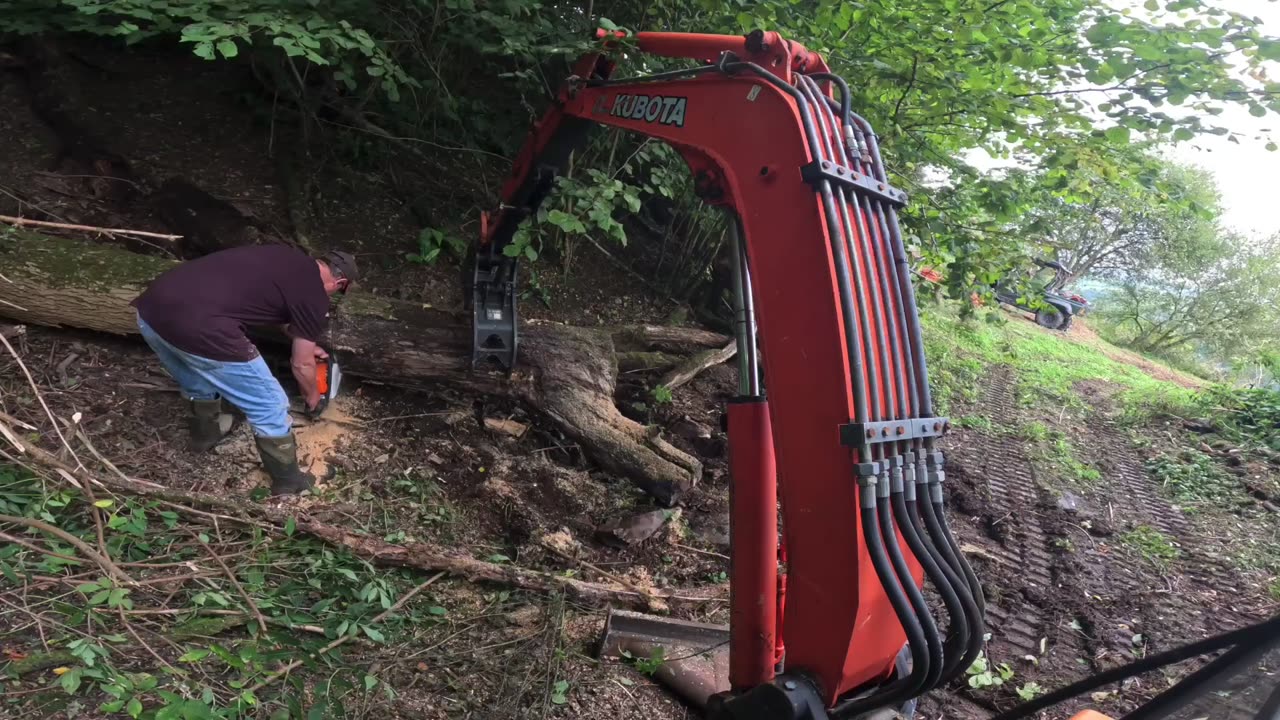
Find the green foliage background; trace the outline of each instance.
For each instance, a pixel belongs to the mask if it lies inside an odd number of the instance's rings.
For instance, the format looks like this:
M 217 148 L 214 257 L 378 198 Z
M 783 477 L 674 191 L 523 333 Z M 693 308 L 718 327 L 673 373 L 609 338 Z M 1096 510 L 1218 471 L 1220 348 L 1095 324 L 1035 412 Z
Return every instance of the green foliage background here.
M 927 0 L 916 2 L 809 0 L 660 0 L 570 3 L 541 0 L 257 0 L 169 2 L 165 0 L 11 0 L 0 3 L 0 34 L 89 33 L 120 38 L 124 43 L 179 42 L 207 60 L 249 63 L 260 79 L 293 100 L 304 124 L 324 111 L 367 130 L 366 122 L 389 135 L 412 138 L 502 168 L 566 72 L 567 60 L 589 46 L 590 31 L 606 17 L 631 30 L 692 30 L 738 34 L 755 28 L 775 28 L 825 54 L 854 87 L 854 106 L 877 127 L 897 183 L 916 193 L 908 219 L 921 262 L 944 270 L 951 295 L 961 297 L 989 283 L 1010 262 L 1031 253 L 1034 240 L 1012 226 L 1047 194 L 1069 205 L 1087 204 L 1100 193 L 1137 193 L 1160 185 L 1129 143 L 1188 140 L 1202 133 L 1230 134 L 1215 122 L 1227 105 L 1241 105 L 1258 117 L 1280 111 L 1275 84 L 1261 70 L 1280 56 L 1280 40 L 1264 35 L 1257 20 L 1196 0 L 1149 1 L 1138 11 L 1119 10 L 1099 0 Z M 601 132 L 564 182 L 570 198 L 538 218 L 518 251 L 531 258 L 548 247 L 567 257 L 576 238 L 626 239 L 616 215 L 658 198 L 687 197 L 687 179 L 675 154 Z M 963 158 L 975 148 L 1020 162 L 1018 172 L 983 177 Z M 661 60 L 630 58 L 626 70 L 642 73 L 663 67 Z M 689 276 L 703 272 L 714 242 L 690 262 Z M 684 207 L 686 231 L 712 220 Z M 472 203 L 489 205 L 493 198 L 473 197 Z

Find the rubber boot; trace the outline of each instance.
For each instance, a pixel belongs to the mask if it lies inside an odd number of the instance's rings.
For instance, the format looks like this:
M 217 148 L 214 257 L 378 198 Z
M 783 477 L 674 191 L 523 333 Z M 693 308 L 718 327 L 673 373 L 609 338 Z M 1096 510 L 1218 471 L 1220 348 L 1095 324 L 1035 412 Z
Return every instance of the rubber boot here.
M 271 493 L 274 496 L 300 493 L 311 488 L 314 480 L 310 474 L 301 470 L 297 460 L 297 445 L 294 435 L 291 431 L 288 435 L 275 437 L 256 436 L 256 442 L 265 469 L 272 480 Z
M 234 424 L 234 416 L 222 412 L 222 402 L 220 398 L 209 400 L 191 400 L 192 416 L 190 422 L 190 449 L 197 452 L 204 452 L 212 449 L 231 432 Z

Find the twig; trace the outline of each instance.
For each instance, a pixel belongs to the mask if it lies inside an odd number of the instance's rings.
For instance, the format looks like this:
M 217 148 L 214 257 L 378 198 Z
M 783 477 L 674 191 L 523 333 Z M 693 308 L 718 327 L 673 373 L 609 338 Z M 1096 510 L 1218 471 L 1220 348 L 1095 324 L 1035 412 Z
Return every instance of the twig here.
M 67 561 L 72 562 L 78 565 L 84 562 L 79 558 L 59 553 L 43 548 L 36 544 L 22 539 L 4 532 L 0 532 L 0 540 L 27 548 L 38 553 Z
M 42 221 L 4 215 L 0 215 L 0 221 L 14 225 L 23 226 L 43 227 L 60 229 L 84 231 L 112 235 L 125 235 L 156 238 L 173 241 L 180 240 L 183 236 L 136 230 L 83 225 Z
M 36 529 L 55 536 L 71 544 L 84 555 L 98 564 L 109 575 L 124 583 L 131 585 L 135 584 L 131 577 L 122 570 L 108 557 L 96 551 L 82 540 L 57 527 L 36 519 L 6 515 L 0 515 L 0 522 L 19 525 Z
M 371 624 L 379 623 L 391 614 L 398 610 L 421 591 L 446 575 L 446 572 L 439 572 L 414 588 L 399 599 L 389 608 L 372 619 Z M 262 680 L 249 689 L 250 693 L 255 693 L 267 685 L 277 680 L 303 664 L 306 660 L 295 660 Z M 310 654 L 307 659 L 315 659 L 346 643 L 353 637 L 350 633 L 336 639 L 314 653 Z
M 0 303 L 16 309 L 22 312 L 27 312 L 29 311 L 25 308 L 16 304 L 0 298 Z
M 655 597 L 645 589 L 640 587 L 629 581 L 594 564 L 565 552 L 544 542 L 539 545 L 566 560 L 588 569 L 620 585 L 625 588 L 642 596 L 651 609 L 664 605 L 660 599 Z
M 267 623 L 265 618 L 250 595 L 246 591 L 229 567 L 224 561 L 198 534 L 193 532 L 192 536 L 222 569 L 229 580 L 244 600 L 257 622 L 261 631 L 264 635 L 267 631 Z
M 78 469 L 84 469 L 83 465 L 63 435 L 56 419 L 46 403 L 29 370 L 7 338 L 0 334 L 0 341 L 12 356 L 22 370 L 32 389 L 53 425 L 55 432 L 76 463 Z
M 179 675 L 183 674 L 155 651 L 139 634 L 125 616 L 122 607 L 118 607 L 119 618 L 126 630 L 144 649 L 167 669 Z
M 730 560 L 729 556 L 723 554 L 694 547 L 678 543 L 673 543 L 673 546 L 696 553 L 726 560 Z

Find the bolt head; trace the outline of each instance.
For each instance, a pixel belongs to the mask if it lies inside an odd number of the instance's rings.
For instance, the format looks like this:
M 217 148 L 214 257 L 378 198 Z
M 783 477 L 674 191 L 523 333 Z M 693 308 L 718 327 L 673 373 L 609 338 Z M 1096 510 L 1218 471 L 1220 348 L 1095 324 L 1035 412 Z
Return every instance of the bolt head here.
M 793 691 L 797 689 L 797 683 L 789 680 L 784 682 L 784 687 L 786 690 Z

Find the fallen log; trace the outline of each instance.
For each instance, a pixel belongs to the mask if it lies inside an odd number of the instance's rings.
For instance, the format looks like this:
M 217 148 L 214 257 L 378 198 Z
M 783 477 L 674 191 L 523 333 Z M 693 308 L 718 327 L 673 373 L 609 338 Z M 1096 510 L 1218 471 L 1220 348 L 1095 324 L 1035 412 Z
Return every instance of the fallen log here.
M 342 300 L 331 321 L 331 343 L 345 356 L 344 371 L 376 383 L 429 390 L 443 384 L 467 390 L 518 399 L 550 419 L 605 470 L 628 478 L 665 505 L 673 505 L 701 478 L 701 463 L 662 439 L 656 429 L 641 425 L 622 415 L 613 402 L 617 369 L 613 330 L 528 322 L 523 328 L 518 370 L 510 377 L 470 372 L 470 326 L 460 315 L 353 291 Z M 124 335 L 136 333 L 135 315 L 129 303 L 151 279 L 173 265 L 173 261 L 137 254 L 116 247 L 19 231 L 0 238 L 0 264 L 10 282 L 0 282 L 0 315 L 24 322 L 55 327 L 76 327 Z M 679 329 L 616 329 L 635 344 L 672 347 L 680 344 Z M 722 336 L 694 331 L 682 340 L 685 347 Z

